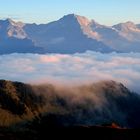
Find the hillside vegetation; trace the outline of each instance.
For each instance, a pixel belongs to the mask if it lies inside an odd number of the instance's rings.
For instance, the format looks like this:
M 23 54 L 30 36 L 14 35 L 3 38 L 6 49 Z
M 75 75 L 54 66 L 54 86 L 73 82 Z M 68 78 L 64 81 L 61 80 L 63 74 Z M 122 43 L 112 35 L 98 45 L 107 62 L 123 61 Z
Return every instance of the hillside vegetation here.
M 0 80 L 0 126 L 9 126 L 25 122 L 29 123 L 32 129 L 32 125 L 47 127 L 56 127 L 63 126 L 61 127 L 76 126 L 88 126 L 99 125 L 110 124 L 114 122 L 122 127 L 129 128 L 136 128 L 140 127 L 140 120 L 139 122 L 140 114 L 140 96 L 137 94 L 129 91 L 125 86 L 120 83 L 117 83 L 113 81 L 103 81 L 98 83 L 94 83 L 89 85 L 84 85 L 72 87 L 68 86 L 62 87 L 55 85 L 48 85 L 50 84 L 42 85 L 30 85 L 18 82 L 14 82 L 2 80 Z

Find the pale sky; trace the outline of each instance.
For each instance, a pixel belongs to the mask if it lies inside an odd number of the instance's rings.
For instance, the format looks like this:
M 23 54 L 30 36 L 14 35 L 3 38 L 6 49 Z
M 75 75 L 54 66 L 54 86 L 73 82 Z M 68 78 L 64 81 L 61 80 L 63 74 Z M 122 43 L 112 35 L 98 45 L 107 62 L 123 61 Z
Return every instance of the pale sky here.
M 108 25 L 112 25 L 117 23 L 129 21 L 132 21 L 136 23 L 140 23 L 140 0 L 0 0 L 0 19 L 10 18 L 28 23 L 34 23 L 32 22 L 39 23 L 47 23 L 51 21 L 57 20 L 65 15 L 73 13 L 84 16 L 88 17 L 89 19 L 93 19 L 102 24 Z

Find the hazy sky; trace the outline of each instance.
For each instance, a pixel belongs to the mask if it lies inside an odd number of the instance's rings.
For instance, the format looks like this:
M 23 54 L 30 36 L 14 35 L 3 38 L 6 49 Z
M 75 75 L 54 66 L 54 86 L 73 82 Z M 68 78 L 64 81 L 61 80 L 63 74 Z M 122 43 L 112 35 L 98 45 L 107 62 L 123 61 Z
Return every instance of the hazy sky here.
M 96 21 L 101 23 L 110 25 L 113 24 L 120 22 L 128 21 L 132 21 L 136 23 L 140 23 L 140 0 L 0 0 L 0 17 L 1 19 L 6 18 L 12 18 L 17 20 L 21 20 L 25 22 L 47 23 L 48 22 L 59 19 L 60 18 L 64 15 L 68 14 L 73 13 L 81 15 L 86 16 L 91 19 L 95 19 Z

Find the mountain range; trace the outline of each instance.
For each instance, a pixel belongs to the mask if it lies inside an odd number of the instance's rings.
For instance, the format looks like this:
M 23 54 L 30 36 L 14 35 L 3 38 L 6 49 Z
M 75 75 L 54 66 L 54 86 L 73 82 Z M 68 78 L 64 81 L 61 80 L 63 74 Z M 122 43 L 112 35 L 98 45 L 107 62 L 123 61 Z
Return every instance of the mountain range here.
M 125 23 L 122 23 L 111 26 L 107 26 L 100 24 L 93 20 L 90 20 L 85 17 L 73 14 L 69 14 L 56 21 L 46 24 L 40 24 L 38 25 L 34 23 L 32 24 L 28 24 L 20 22 L 16 22 L 10 19 L 0 20 L 0 54 L 16 53 L 65 53 L 70 54 L 78 52 L 80 53 L 84 52 L 88 50 L 100 52 L 104 53 L 108 53 L 113 51 L 120 52 L 140 52 L 140 24 L 135 24 L 129 21 Z

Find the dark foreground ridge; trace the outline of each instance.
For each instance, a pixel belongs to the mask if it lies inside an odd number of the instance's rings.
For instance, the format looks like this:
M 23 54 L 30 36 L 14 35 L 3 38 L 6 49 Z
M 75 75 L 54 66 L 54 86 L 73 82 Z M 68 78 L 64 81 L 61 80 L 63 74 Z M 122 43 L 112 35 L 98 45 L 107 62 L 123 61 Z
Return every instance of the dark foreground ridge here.
M 18 82 L 13 82 L 4 80 L 0 80 L 0 139 L 18 140 L 29 139 L 47 139 L 50 135 L 53 139 L 54 136 L 63 138 L 67 139 L 68 138 L 82 137 L 86 139 L 91 137 L 91 138 L 120 140 L 127 139 L 135 139 L 139 137 L 140 119 L 140 96 L 137 94 L 129 91 L 125 86 L 120 83 L 117 83 L 113 81 L 104 81 L 88 85 L 82 85 L 78 87 L 60 87 L 48 84 L 35 86 Z M 67 134 L 67 137 L 64 135 Z
M 44 129 L 44 128 L 37 130 L 39 131 L 28 130 L 30 129 L 24 130 L 16 130 L 18 131 L 13 130 L 1 129 L 0 132 L 0 139 L 3 140 L 40 140 L 44 139 L 43 140 L 51 138 L 52 139 L 69 139 L 80 138 L 87 140 L 87 139 L 104 140 L 134 140 L 134 139 L 136 140 L 140 138 L 139 133 L 140 130 L 138 129 L 126 129 L 116 128 L 101 126 L 74 126 L 72 127 L 64 127 L 52 128 Z

